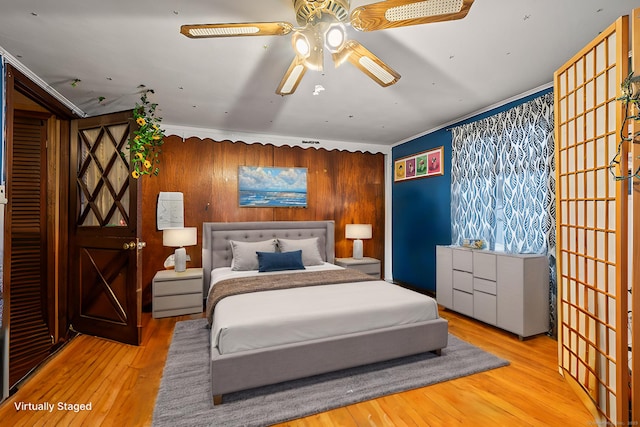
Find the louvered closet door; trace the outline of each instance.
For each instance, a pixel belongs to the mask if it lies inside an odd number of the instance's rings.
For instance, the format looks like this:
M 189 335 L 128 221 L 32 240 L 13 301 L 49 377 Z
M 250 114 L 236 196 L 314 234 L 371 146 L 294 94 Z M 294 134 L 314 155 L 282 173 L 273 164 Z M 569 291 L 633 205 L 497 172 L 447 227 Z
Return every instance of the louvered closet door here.
M 10 310 L 9 379 L 11 387 L 49 355 L 52 345 L 48 322 L 46 297 L 47 293 L 46 268 L 47 264 L 46 241 L 46 185 L 46 133 L 46 121 L 43 119 L 15 116 L 13 130 L 13 144 L 10 148 L 8 178 L 8 212 L 10 224 L 9 312 Z
M 623 120 L 623 104 L 617 101 L 623 79 L 627 76 L 628 50 L 628 17 L 621 17 L 555 73 L 556 170 L 557 174 L 557 257 L 559 336 L 559 362 L 562 373 L 600 414 L 602 423 L 609 425 L 627 425 L 629 414 L 627 331 L 627 241 L 628 235 L 626 182 L 615 180 L 608 168 L 619 146 L 619 133 Z M 626 160 L 626 145 L 622 144 L 621 158 Z

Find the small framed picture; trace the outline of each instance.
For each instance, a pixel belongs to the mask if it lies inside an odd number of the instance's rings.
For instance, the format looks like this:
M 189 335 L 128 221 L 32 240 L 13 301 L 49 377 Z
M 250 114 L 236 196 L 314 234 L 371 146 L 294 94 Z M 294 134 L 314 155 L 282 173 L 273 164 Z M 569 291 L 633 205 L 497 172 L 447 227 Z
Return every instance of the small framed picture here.
M 443 146 L 395 160 L 394 165 L 394 182 L 402 181 L 419 178 L 444 175 L 443 152 Z

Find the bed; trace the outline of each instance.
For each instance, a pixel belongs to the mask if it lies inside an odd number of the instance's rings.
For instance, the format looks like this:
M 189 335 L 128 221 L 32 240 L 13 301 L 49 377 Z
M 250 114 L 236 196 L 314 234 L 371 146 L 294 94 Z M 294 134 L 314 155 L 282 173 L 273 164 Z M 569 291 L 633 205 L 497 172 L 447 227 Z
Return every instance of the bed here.
M 335 259 L 334 243 L 335 225 L 333 221 L 277 221 L 273 222 L 203 223 L 203 289 L 207 299 L 207 314 L 211 327 L 210 370 L 213 402 L 220 405 L 224 394 L 430 351 L 438 353 L 447 345 L 448 322 L 438 316 L 436 302 L 432 298 L 333 264 Z M 295 254 L 295 264 L 303 262 L 303 269 L 257 272 L 251 263 L 258 262 L 261 269 L 284 256 L 290 259 Z M 253 281 L 265 281 L 267 287 L 257 292 L 246 291 Z M 275 252 L 285 252 L 276 255 L 260 250 L 270 246 L 275 241 Z M 260 256 L 259 262 L 249 257 L 257 252 Z M 229 295 L 222 295 L 225 287 Z

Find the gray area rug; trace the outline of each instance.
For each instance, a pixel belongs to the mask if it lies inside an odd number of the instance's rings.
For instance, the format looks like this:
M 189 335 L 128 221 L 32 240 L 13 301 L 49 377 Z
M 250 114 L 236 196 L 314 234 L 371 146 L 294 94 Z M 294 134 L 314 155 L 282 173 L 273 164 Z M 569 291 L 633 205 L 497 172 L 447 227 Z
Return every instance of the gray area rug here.
M 153 426 L 159 427 L 164 426 L 265 426 L 326 411 L 335 408 L 406 390 L 413 389 L 499 367 L 506 366 L 508 362 L 454 337 L 449 335 L 448 345 L 439 357 L 431 353 L 417 355 L 293 381 L 225 395 L 223 404 L 214 407 L 212 403 L 209 368 L 209 330 L 204 319 L 177 322 L 154 409 Z

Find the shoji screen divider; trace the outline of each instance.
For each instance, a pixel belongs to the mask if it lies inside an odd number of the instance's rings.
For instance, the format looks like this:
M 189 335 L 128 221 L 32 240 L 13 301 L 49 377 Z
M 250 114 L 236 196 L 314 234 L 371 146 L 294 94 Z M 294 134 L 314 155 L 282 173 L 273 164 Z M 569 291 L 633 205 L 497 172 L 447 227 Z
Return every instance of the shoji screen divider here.
M 607 168 L 619 145 L 619 131 L 623 122 L 623 105 L 618 100 L 621 84 L 628 73 L 629 17 L 621 17 L 555 73 L 555 107 L 557 234 L 558 324 L 559 366 L 561 374 L 581 393 L 599 421 L 614 425 L 627 425 L 629 418 L 629 388 L 627 312 L 628 308 L 627 255 L 628 235 L 626 182 L 615 179 Z M 622 158 L 627 159 L 625 143 Z
M 631 220 L 633 229 L 632 241 L 630 245 L 632 272 L 630 279 L 634 291 L 631 295 L 632 300 L 631 309 L 636 316 L 632 316 L 632 333 L 631 346 L 636 350 L 632 352 L 631 372 L 640 373 L 640 179 L 634 178 L 632 182 L 632 216 Z M 631 36 L 632 68 L 635 76 L 640 76 L 640 8 L 633 10 L 631 21 L 632 32 Z M 632 390 L 631 395 L 635 397 L 631 401 L 632 422 L 640 421 L 640 374 L 632 375 Z M 632 171 L 640 171 L 640 138 L 635 138 L 632 145 Z M 640 134 L 640 121 L 634 121 L 632 127 L 633 134 Z M 639 117 L 640 109 L 636 104 L 633 114 Z

